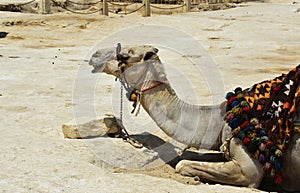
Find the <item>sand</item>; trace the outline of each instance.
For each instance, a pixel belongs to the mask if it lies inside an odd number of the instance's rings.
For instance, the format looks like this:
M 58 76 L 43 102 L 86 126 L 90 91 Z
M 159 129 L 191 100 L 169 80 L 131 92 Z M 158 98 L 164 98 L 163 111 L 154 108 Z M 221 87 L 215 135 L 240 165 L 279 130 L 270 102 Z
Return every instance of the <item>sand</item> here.
M 113 77 L 105 75 L 93 75 L 87 61 L 91 53 L 101 45 L 107 46 L 110 39 L 112 48 L 118 40 L 126 44 L 128 29 L 150 25 L 164 27 L 185 33 L 192 37 L 208 51 L 221 73 L 216 75 L 222 77 L 224 90 L 229 91 L 237 86 L 248 87 L 255 83 L 279 75 L 300 63 L 300 13 L 295 11 L 300 7 L 300 1 L 290 0 L 266 2 L 256 2 L 239 4 L 236 8 L 211 12 L 204 12 L 170 15 L 154 15 L 148 18 L 141 17 L 139 13 L 124 16 L 114 15 L 106 17 L 97 14 L 89 15 L 76 15 L 65 12 L 46 15 L 4 12 L 0 13 L 0 31 L 10 32 L 6 38 L 0 39 L 0 62 L 1 68 L 0 101 L 1 128 L 0 149 L 1 155 L 0 188 L 1 192 L 258 192 L 260 190 L 215 184 L 204 184 L 196 181 L 192 178 L 185 178 L 175 174 L 173 168 L 165 164 L 155 152 L 135 149 L 120 139 L 103 137 L 85 140 L 64 138 L 61 129 L 62 124 L 75 120 L 88 121 L 109 113 L 118 114 L 119 88 Z M 184 59 L 178 59 L 179 54 L 170 48 L 163 47 L 164 43 L 162 39 L 160 56 L 168 65 L 170 82 L 182 98 L 192 103 L 206 104 L 211 102 L 208 86 L 201 84 L 205 79 L 205 75 L 199 76 L 199 72 L 183 65 Z M 183 147 L 170 139 L 161 132 L 143 111 L 137 118 L 126 113 L 124 121 L 131 133 L 138 134 L 148 132 L 176 146 L 179 151 Z M 132 159 L 141 164 L 147 162 L 140 156 L 155 156 L 153 168 L 148 172 L 141 168 L 133 171 L 127 164 L 128 152 Z M 178 77 L 184 77 L 200 100 L 190 97 Z M 172 38 L 176 46 L 182 46 L 181 41 L 175 34 L 166 34 Z M 92 104 L 96 112 L 90 113 L 89 109 L 84 107 L 85 103 Z M 132 36 L 144 40 L 145 43 L 154 44 L 155 40 L 138 37 Z M 117 33 L 126 35 L 120 40 L 111 34 Z M 96 97 L 88 95 L 91 88 Z M 123 169 L 118 169 L 121 163 L 126 163 Z M 130 111 L 130 104 L 126 103 L 126 110 Z M 91 78 L 93 85 L 87 84 Z M 86 80 L 81 83 L 77 80 Z

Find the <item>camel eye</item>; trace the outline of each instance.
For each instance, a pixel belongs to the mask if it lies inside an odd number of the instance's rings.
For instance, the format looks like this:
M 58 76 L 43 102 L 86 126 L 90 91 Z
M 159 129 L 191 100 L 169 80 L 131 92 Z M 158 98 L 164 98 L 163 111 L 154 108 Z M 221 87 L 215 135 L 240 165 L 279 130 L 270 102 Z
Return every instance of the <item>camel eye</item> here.
M 144 61 L 148 60 L 152 58 L 152 56 L 156 55 L 156 53 L 152 52 L 147 52 L 144 57 Z

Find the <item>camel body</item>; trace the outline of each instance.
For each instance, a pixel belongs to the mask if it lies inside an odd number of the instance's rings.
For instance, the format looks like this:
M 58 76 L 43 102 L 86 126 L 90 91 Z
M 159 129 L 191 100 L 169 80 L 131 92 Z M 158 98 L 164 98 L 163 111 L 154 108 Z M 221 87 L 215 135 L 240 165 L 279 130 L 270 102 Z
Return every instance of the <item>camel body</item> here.
M 128 48 L 122 48 L 122 52 L 117 53 L 112 49 L 106 49 L 97 51 L 91 58 L 90 63 L 94 68 L 93 73 L 102 72 L 113 75 L 121 80 L 126 87 L 128 92 L 135 90 L 140 91 L 140 103 L 149 115 L 166 134 L 176 140 L 188 146 L 210 150 L 211 149 L 219 149 L 226 139 L 230 138 L 230 129 L 223 119 L 225 112 L 225 106 L 221 104 L 212 106 L 202 106 L 187 104 L 178 97 L 167 80 L 164 68 L 157 55 L 158 49 L 151 46 L 139 46 Z M 187 176 L 195 176 L 216 182 L 233 185 L 251 187 L 255 188 L 259 186 L 264 176 L 264 170 L 262 164 L 250 154 L 239 138 L 231 138 L 229 142 L 229 159 L 225 162 L 207 162 L 183 160 L 176 165 L 176 171 Z M 298 183 L 300 179 L 300 133 L 295 133 L 288 148 L 284 153 L 284 164 L 282 170 L 284 181 L 281 186 L 284 190 L 291 191 L 300 191 L 300 187 Z

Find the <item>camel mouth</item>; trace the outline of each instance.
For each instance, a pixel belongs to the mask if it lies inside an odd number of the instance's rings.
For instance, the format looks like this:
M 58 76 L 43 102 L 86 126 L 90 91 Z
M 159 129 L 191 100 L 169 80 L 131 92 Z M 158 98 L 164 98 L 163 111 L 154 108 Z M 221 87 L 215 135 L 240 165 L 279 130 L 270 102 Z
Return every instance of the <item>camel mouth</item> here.
M 105 73 L 114 75 L 118 77 L 121 72 L 126 68 L 123 67 L 129 67 L 138 63 L 152 59 L 157 55 L 158 49 L 153 47 L 154 46 L 139 46 L 132 48 L 125 47 L 125 49 L 121 47 L 121 43 L 118 43 L 116 48 L 103 48 L 96 51 L 91 57 L 89 61 L 89 65 L 91 65 L 95 68 L 90 72 L 95 73 L 101 73 L 105 72 Z M 123 50 L 123 52 L 120 51 Z
M 116 55 L 115 49 L 111 48 L 107 48 L 109 49 L 101 49 L 95 52 L 92 56 L 89 61 L 89 65 L 92 65 L 94 69 L 90 72 L 95 73 L 99 73 L 103 72 L 103 71 L 107 65 L 109 61 L 113 60 Z
M 103 63 L 99 65 L 93 65 L 94 69 L 90 72 L 93 73 L 102 73 L 106 65 L 107 64 Z

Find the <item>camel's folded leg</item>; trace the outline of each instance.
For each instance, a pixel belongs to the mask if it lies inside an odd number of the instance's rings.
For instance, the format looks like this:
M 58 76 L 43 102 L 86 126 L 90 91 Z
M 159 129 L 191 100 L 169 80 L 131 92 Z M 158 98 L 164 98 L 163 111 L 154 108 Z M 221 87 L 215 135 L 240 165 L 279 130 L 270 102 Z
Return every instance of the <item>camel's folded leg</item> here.
M 251 187 L 255 188 L 258 187 L 262 179 L 264 172 L 261 164 L 256 160 L 251 157 L 241 143 L 241 141 L 237 139 L 232 139 L 230 143 L 230 151 L 231 161 L 223 162 L 203 162 L 183 160 L 179 162 L 176 166 L 176 171 L 183 175 L 192 176 L 197 176 L 201 178 L 221 183 L 243 186 Z

